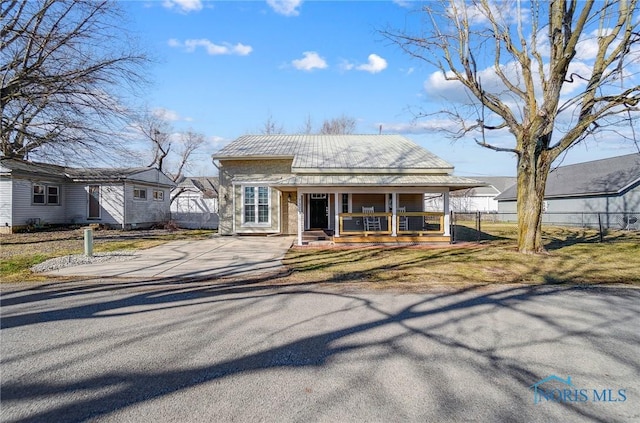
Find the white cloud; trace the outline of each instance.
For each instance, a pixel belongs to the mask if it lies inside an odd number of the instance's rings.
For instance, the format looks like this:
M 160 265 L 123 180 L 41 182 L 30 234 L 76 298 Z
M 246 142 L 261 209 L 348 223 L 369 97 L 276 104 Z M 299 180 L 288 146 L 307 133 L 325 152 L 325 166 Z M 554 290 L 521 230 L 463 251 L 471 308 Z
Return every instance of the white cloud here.
M 408 8 L 412 7 L 412 1 L 408 0 L 393 0 L 393 3 L 403 8 Z
M 196 11 L 200 11 L 203 7 L 201 0 L 164 0 L 162 4 L 165 8 L 172 10 L 176 10 L 182 13 L 187 13 Z
M 381 57 L 375 54 L 370 54 L 368 57 L 368 62 L 369 63 L 357 66 L 355 69 L 365 71 L 371 73 L 377 73 L 387 68 L 387 61 Z
M 302 0 L 267 0 L 267 4 L 277 13 L 286 16 L 299 16 L 299 9 L 302 3 Z
M 250 54 L 253 49 L 251 46 L 240 43 L 234 44 L 228 43 L 216 44 L 207 39 L 189 39 L 182 42 L 175 39 L 168 39 L 168 46 L 176 48 L 183 48 L 188 52 L 194 52 L 198 47 L 202 47 L 210 55 L 236 55 L 245 56 Z
M 292 65 L 298 70 L 311 71 L 314 69 L 324 69 L 328 67 L 328 65 L 324 59 L 319 56 L 317 52 L 308 51 L 303 53 L 304 58 L 300 59 L 296 59 L 292 61 Z
M 163 108 L 156 108 L 152 110 L 152 115 L 162 120 L 169 122 L 174 122 L 180 120 L 181 120 L 181 118 L 177 112 L 175 111 Z

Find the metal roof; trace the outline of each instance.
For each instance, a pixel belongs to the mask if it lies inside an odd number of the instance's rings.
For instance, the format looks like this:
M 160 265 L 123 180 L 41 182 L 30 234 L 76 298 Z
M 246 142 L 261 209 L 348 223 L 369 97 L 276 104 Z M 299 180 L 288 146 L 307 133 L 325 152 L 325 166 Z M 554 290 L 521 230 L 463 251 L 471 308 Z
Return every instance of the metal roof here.
M 3 172 L 13 173 L 14 172 L 33 175 L 37 175 L 45 177 L 53 177 L 65 179 L 69 179 L 76 182 L 85 181 L 113 181 L 136 180 L 135 175 L 154 170 L 153 168 L 144 167 L 126 168 L 74 168 L 45 163 L 33 162 L 12 158 L 2 158 L 0 162 L 0 166 Z M 161 172 L 160 172 L 166 180 L 162 183 L 169 186 L 174 184 Z
M 376 173 L 450 173 L 454 170 L 452 165 L 401 135 L 246 135 L 237 139 L 212 156 L 215 160 L 246 159 L 261 159 L 292 158 L 292 173 L 361 173 L 365 172 Z
M 640 182 L 640 154 L 636 153 L 627 155 L 587 162 L 559 167 L 550 172 L 547 181 L 545 192 L 545 198 L 555 198 L 612 195 L 620 194 Z M 506 201 L 517 200 L 517 186 L 514 185 L 495 198 L 500 201 Z
M 362 186 L 384 186 L 433 187 L 449 187 L 453 189 L 463 189 L 479 186 L 478 181 L 467 178 L 448 175 L 382 175 L 378 174 L 342 175 L 328 174 L 326 175 L 300 175 L 289 177 L 272 183 L 277 187 L 285 187 L 304 186 L 308 187 L 337 186 L 351 187 Z

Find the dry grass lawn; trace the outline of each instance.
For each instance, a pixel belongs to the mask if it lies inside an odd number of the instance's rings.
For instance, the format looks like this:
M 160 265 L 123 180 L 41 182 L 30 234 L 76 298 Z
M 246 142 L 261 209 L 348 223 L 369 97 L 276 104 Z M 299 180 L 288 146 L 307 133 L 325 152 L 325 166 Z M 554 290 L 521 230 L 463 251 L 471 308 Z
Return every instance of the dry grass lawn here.
M 578 228 L 546 227 L 544 235 L 548 255 L 523 255 L 516 252 L 516 227 L 512 224 L 484 224 L 480 235 L 471 228 L 457 227 L 458 236 L 469 241 L 448 246 L 408 246 L 404 247 L 372 246 L 313 248 L 309 247 L 293 248 L 286 254 L 285 263 L 291 271 L 288 276 L 260 281 L 255 283 L 296 286 L 307 285 L 345 288 L 388 289 L 407 291 L 514 283 L 527 284 L 615 284 L 640 285 L 640 231 L 610 231 L 601 244 L 598 231 Z M 52 257 L 83 252 L 82 230 L 8 235 L 0 235 L 0 280 L 13 282 L 45 280 L 43 276 L 33 274 L 28 270 L 30 266 Z M 95 252 L 147 248 L 176 239 L 200 239 L 211 236 L 212 231 L 129 231 L 102 231 L 95 234 Z M 243 281 L 250 284 L 254 281 Z
M 323 281 L 332 285 L 365 287 L 374 289 L 397 288 L 403 290 L 420 290 L 426 287 L 459 287 L 473 285 L 516 283 L 531 284 L 640 284 L 640 234 L 636 232 L 610 232 L 601 244 L 597 232 L 592 230 L 564 228 L 545 228 L 545 239 L 549 254 L 539 255 L 523 255 L 516 252 L 515 225 L 495 224 L 483 227 L 482 241 L 441 247 L 386 247 L 294 248 L 288 252 L 285 263 L 294 271 L 293 276 L 301 282 Z

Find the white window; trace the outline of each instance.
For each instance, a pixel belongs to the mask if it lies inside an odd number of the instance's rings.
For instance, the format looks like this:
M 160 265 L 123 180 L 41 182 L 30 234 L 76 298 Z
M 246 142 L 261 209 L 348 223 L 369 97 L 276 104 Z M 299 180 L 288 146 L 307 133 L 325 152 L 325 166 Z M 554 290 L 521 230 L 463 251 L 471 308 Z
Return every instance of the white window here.
M 32 199 L 33 204 L 52 205 L 60 205 L 60 187 L 55 185 L 33 184 Z
M 153 190 L 153 197 L 154 201 L 164 201 L 164 191 L 160 190 Z
M 33 187 L 33 203 L 36 204 L 46 204 L 46 197 L 45 195 L 46 185 L 34 184 Z
M 56 205 L 60 204 L 59 203 L 59 187 L 57 186 L 47 186 L 47 204 Z
M 270 201 L 269 188 L 265 186 L 245 186 L 243 190 L 243 211 L 244 223 L 249 223 L 268 224 L 270 221 Z
M 140 188 L 134 187 L 134 199 L 141 200 L 146 200 L 146 189 L 144 188 Z
M 352 211 L 351 195 L 349 194 L 343 193 L 342 196 L 342 213 L 351 213 Z

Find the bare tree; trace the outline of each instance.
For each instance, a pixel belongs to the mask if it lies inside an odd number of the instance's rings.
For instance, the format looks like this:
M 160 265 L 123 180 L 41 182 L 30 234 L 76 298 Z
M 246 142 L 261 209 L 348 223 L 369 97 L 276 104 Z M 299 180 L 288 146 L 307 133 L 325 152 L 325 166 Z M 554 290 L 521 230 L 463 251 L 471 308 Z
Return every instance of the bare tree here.
M 85 0 L 3 0 L 0 4 L 0 58 L 0 132 L 1 154 L 6 157 L 25 158 L 42 158 L 48 161 L 69 162 L 81 157 L 105 157 L 113 154 L 123 145 L 115 134 L 126 125 L 128 117 L 125 98 L 143 83 L 144 67 L 148 62 L 147 57 L 135 48 L 136 42 L 129 38 L 124 16 L 116 2 Z
M 135 126 L 140 135 L 151 148 L 151 160 L 148 167 L 155 167 L 167 175 L 171 180 L 177 184 L 183 179 L 185 171 L 189 170 L 193 156 L 202 146 L 205 141 L 204 135 L 191 129 L 181 132 L 175 132 L 173 127 L 162 115 L 148 110 L 138 121 Z M 171 202 L 185 190 L 181 188 L 172 191 Z
M 301 133 L 309 135 L 313 132 L 313 124 L 312 119 L 310 114 L 308 114 L 303 124 L 301 131 Z
M 476 120 L 470 123 L 462 113 L 447 111 L 460 122 L 461 134 L 477 133 L 477 144 L 493 150 L 514 153 L 517 158 L 518 249 L 525 253 L 536 253 L 544 251 L 541 234 L 543 200 L 547 177 L 553 163 L 561 154 L 590 136 L 607 131 L 615 131 L 622 137 L 620 129 L 626 125 L 633 139 L 637 138 L 633 124 L 638 117 L 640 98 L 637 70 L 640 21 L 637 0 L 575 0 L 531 1 L 526 9 L 521 2 L 501 2 L 486 0 L 444 0 L 437 3 L 430 3 L 423 9 L 426 25 L 424 34 L 388 30 L 381 32 L 412 56 L 436 65 L 445 80 L 461 84 L 476 102 Z M 507 147 L 493 144 L 487 134 L 506 128 L 513 136 L 515 145 Z M 592 54 L 577 61 L 577 51 L 583 44 L 592 48 Z
M 190 129 L 180 134 L 180 142 L 177 151 L 178 161 L 176 167 L 169 172 L 169 175 L 174 182 L 178 183 L 183 179 L 185 171 L 189 169 L 191 162 L 192 154 L 196 152 L 205 142 L 205 136 Z M 171 193 L 170 203 L 173 203 L 178 196 L 187 189 L 183 187 L 179 187 Z
M 152 156 L 148 167 L 154 167 L 162 171 L 165 171 L 165 159 L 171 151 L 172 143 L 172 135 L 174 131 L 173 127 L 160 115 L 151 111 L 145 111 L 144 115 L 137 121 L 134 125 L 142 137 L 151 147 Z
M 356 121 L 354 118 L 344 115 L 339 116 L 339 117 L 324 121 L 320 130 L 320 134 L 353 134 L 355 130 L 356 126 Z
M 266 135 L 281 134 L 285 133 L 283 125 L 278 122 L 274 120 L 270 113 L 266 121 L 265 121 L 261 130 L 261 133 Z

